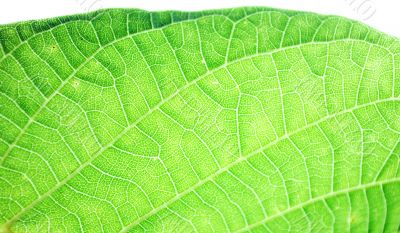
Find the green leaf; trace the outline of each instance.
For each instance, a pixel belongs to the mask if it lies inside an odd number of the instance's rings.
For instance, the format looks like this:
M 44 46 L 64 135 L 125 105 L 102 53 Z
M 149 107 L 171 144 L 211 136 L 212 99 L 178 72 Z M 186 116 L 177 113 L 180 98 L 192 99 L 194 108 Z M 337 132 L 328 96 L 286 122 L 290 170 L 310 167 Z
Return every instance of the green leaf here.
M 79 15 L 0 26 L 0 232 L 229 232 L 398 232 L 400 220 L 400 40 L 384 34 L 360 23 L 339 17 L 262 8 L 240 8 L 198 12 L 150 12 L 128 9 L 114 9 Z

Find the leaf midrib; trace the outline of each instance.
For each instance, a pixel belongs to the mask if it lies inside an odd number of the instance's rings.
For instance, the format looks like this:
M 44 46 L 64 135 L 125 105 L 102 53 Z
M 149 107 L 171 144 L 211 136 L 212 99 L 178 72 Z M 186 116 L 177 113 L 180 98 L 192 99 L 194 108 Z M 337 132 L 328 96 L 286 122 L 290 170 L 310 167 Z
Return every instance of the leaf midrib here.
M 384 99 L 357 106 L 334 114 L 328 115 L 321 119 L 296 130 L 287 134 L 248 154 L 231 163 L 207 177 L 188 189 L 180 193 L 173 198 L 169 200 L 162 205 L 154 209 L 147 214 L 142 216 L 140 221 L 137 220 L 130 224 L 125 227 L 126 229 L 128 226 L 132 227 L 147 219 L 170 205 L 184 196 L 189 193 L 200 187 L 207 182 L 212 179 L 225 172 L 237 164 L 248 159 L 283 140 L 288 138 L 293 135 L 303 131 L 309 128 L 317 125 L 325 121 L 346 113 L 352 112 L 352 111 L 380 103 L 384 103 L 390 101 L 400 101 L 400 97 L 398 98 L 394 98 L 390 98 Z M 17 220 L 26 212 L 31 209 L 42 201 L 48 197 L 65 184 L 70 180 L 80 173 L 80 171 L 90 164 L 107 149 L 115 143 L 115 141 L 109 144 L 104 149 L 100 150 L 89 160 L 84 163 L 68 176 L 47 192 L 43 195 L 21 211 L 8 221 L 5 223 L 5 227 L 10 225 Z M 139 120 L 136 124 L 140 122 Z
M 77 175 L 82 170 L 89 165 L 99 156 L 116 142 L 131 129 L 135 127 L 140 122 L 152 113 L 160 108 L 164 104 L 176 96 L 182 91 L 211 74 L 217 71 L 225 68 L 229 65 L 237 63 L 252 58 L 275 53 L 286 50 L 296 48 L 307 45 L 313 45 L 327 44 L 341 42 L 362 42 L 376 46 L 386 51 L 393 56 L 393 53 L 389 50 L 381 45 L 358 39 L 348 38 L 328 41 L 318 42 L 313 41 L 280 48 L 261 53 L 244 56 L 238 59 L 229 61 L 220 66 L 208 71 L 202 75 L 183 86 L 174 93 L 161 101 L 141 117 L 121 131 L 113 140 L 99 150 L 87 161 L 81 164 L 78 168 L 48 191 L 34 201 L 15 215 L 4 224 L 6 227 L 10 225 L 21 217 L 26 212 L 31 209 L 49 196 Z M 177 200 L 194 189 L 199 187 L 211 179 L 222 173 L 240 162 L 249 158 L 263 150 L 292 135 L 328 119 L 344 113 L 352 111 L 359 108 L 382 102 L 391 101 L 399 101 L 399 98 L 392 97 L 390 98 L 384 99 L 366 104 L 357 106 L 337 113 L 332 115 L 328 115 L 321 119 L 292 132 L 287 134 L 280 138 L 252 152 L 221 169 L 214 174 L 208 177 L 191 188 L 184 191 L 177 195 L 179 198 Z M 61 84 L 46 100 L 39 109 L 29 120 L 15 140 L 10 146 L 0 161 L 0 165 L 4 162 L 7 156 L 32 123 L 35 122 L 35 119 L 47 105 L 59 92 L 77 72 L 100 52 L 104 49 L 127 38 L 136 36 L 142 34 L 147 33 L 152 30 L 157 31 L 174 24 L 170 24 L 163 27 L 148 30 L 133 34 L 128 35 L 115 40 L 99 48 L 90 56 L 69 76 Z M 187 22 L 188 21 L 182 21 L 175 24 Z
M 277 143 L 290 137 L 314 126 L 316 126 L 325 121 L 344 114 L 349 113 L 356 110 L 380 103 L 384 103 L 390 101 L 400 101 L 400 97 L 398 98 L 389 98 L 376 101 L 361 105 L 356 106 L 352 108 L 326 116 L 317 121 L 313 122 L 287 134 L 271 142 L 266 145 L 259 148 L 231 163 L 207 177 L 190 188 L 182 192 L 159 207 L 155 209 L 147 214 L 142 216 L 148 216 L 145 218 L 141 217 L 140 220 L 136 220 L 132 226 L 136 225 L 152 216 L 181 198 L 187 194 L 202 186 L 202 185 L 228 170 L 237 164 L 241 162 L 245 161 L 254 156 L 262 152 L 266 149 L 272 146 L 277 144 Z
M 188 22 L 197 21 L 202 18 L 214 17 L 214 13 L 210 15 L 204 16 L 194 19 L 176 22 L 157 28 L 145 30 L 137 33 L 131 34 L 126 35 L 117 39 L 113 40 L 108 43 L 104 45 L 99 47 L 93 54 L 85 59 L 68 77 L 63 80 L 58 88 L 47 98 L 45 100 L 38 110 L 30 117 L 28 121 L 14 140 L 7 149 L 0 161 L 1 166 L 9 154 L 19 141 L 29 127 L 35 120 L 35 119 L 39 114 L 47 105 L 61 90 L 69 81 L 72 78 L 89 62 L 100 52 L 106 48 L 126 39 L 132 37 L 147 33 L 150 31 L 160 31 L 168 27 L 178 24 Z M 297 47 L 309 44 L 324 44 L 343 41 L 355 41 L 364 42 L 378 47 L 388 52 L 393 56 L 392 52 L 386 48 L 378 44 L 358 39 L 350 38 L 345 38 L 343 39 L 333 40 L 329 41 L 317 42 L 313 41 L 285 47 L 282 47 L 262 53 L 255 54 L 248 56 L 243 56 L 242 58 L 226 62 L 221 66 L 217 67 L 198 77 L 205 75 L 209 72 L 216 71 L 223 67 L 235 62 L 256 56 L 264 54 L 271 54 L 285 49 L 289 49 L 293 47 Z M 281 13 L 283 12 L 271 10 L 265 10 L 252 13 L 248 15 L 233 23 L 231 30 L 234 30 L 235 26 L 244 20 L 254 15 L 261 14 L 266 12 L 271 13 L 276 12 Z M 14 51 L 24 44 L 28 42 L 29 39 L 27 39 L 14 48 L 11 52 L 7 53 L 4 57 L 0 59 L 0 64 L 8 56 Z M 35 34 L 35 36 L 39 35 L 47 31 L 46 31 Z M 313 40 L 318 31 L 318 29 L 314 33 Z M 55 27 L 55 28 L 61 26 L 64 24 L 60 24 Z M 293 17 L 287 16 L 289 17 L 288 22 Z M 100 14 L 93 17 L 95 18 L 102 14 Z M 320 24 L 322 24 L 324 20 L 321 20 Z M 53 30 L 54 28 L 49 29 L 49 30 Z M 283 35 L 282 36 L 282 42 L 283 40 Z M 228 54 L 225 55 L 228 57 Z M 98 39 L 97 34 L 96 37 Z
M 172 97 L 179 93 L 194 83 L 211 74 L 219 70 L 224 68 L 229 65 L 237 63 L 241 61 L 249 59 L 260 56 L 271 54 L 289 49 L 296 48 L 307 45 L 319 45 L 340 42 L 362 42 L 376 46 L 386 51 L 393 56 L 395 55 L 389 50 L 383 46 L 362 40 L 349 38 L 337 40 L 318 42 L 314 41 L 280 48 L 265 52 L 244 56 L 241 58 L 227 62 L 216 68 L 209 70 L 205 73 L 197 78 L 189 82 L 176 92 L 163 100 L 168 100 Z M 2 165 L 12 150 L 17 144 L 31 124 L 35 122 L 35 119 L 41 112 L 49 103 L 61 90 L 69 81 L 82 68 L 101 51 L 106 48 L 125 39 L 138 35 L 139 34 L 130 35 L 118 39 L 100 48 L 93 54 L 84 61 L 71 75 L 67 77 L 53 93 L 45 100 L 41 106 L 29 119 L 26 125 L 22 128 L 20 132 L 14 140 L 10 145 L 2 157 L 0 161 L 0 165 Z M 161 28 L 153 30 L 163 30 Z M 156 108 L 159 104 L 155 105 Z
M 2 165 L 8 155 L 20 140 L 22 136 L 33 122 L 38 115 L 47 105 L 61 90 L 69 81 L 72 78 L 89 62 L 99 53 L 104 50 L 104 49 L 128 38 L 147 33 L 150 31 L 156 31 L 161 30 L 179 23 L 196 21 L 202 18 L 210 17 L 215 15 L 208 15 L 195 19 L 182 21 L 169 24 L 159 28 L 150 29 L 146 30 L 136 33 L 127 35 L 111 41 L 103 46 L 102 47 L 96 33 L 96 37 L 99 43 L 99 47 L 93 54 L 88 57 L 66 78 L 62 81 L 58 88 L 50 95 L 45 100 L 36 112 L 30 117 L 28 121 L 14 140 L 7 149 L 0 161 L 0 165 Z M 0 64 L 17 49 L 24 44 L 28 43 L 29 38 L 17 46 L 3 57 L 0 60 Z M 263 12 L 255 12 L 245 17 L 234 23 L 236 24 L 247 18 L 251 16 Z M 32 38 L 42 34 L 48 30 L 35 34 Z M 63 25 L 64 24 L 60 24 L 53 28 L 49 29 L 50 31 Z M 92 20 L 101 15 L 101 14 L 95 16 Z M 136 42 L 133 40 L 134 44 Z

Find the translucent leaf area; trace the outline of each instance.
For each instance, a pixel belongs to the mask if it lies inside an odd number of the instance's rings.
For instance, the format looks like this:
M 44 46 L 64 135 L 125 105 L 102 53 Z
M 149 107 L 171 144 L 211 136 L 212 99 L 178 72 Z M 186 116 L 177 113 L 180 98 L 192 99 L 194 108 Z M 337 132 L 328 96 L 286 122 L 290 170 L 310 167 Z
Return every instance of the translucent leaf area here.
M 133 9 L 113 9 L 84 14 L 0 26 L 0 232 L 320 232 L 399 232 L 400 219 L 400 40 L 377 31 L 361 23 L 334 16 L 253 7 L 199 12 L 149 12 Z

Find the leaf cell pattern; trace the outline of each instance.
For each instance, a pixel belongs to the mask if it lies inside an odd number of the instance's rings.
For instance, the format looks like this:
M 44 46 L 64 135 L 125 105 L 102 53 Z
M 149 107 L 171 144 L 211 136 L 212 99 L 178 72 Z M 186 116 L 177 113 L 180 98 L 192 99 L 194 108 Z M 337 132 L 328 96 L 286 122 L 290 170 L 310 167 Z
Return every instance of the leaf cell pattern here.
M 400 224 L 400 41 L 357 22 L 334 16 L 252 7 L 198 12 L 149 12 L 131 9 L 109 9 L 86 14 L 0 26 L 0 232 L 390 232 L 398 232 Z

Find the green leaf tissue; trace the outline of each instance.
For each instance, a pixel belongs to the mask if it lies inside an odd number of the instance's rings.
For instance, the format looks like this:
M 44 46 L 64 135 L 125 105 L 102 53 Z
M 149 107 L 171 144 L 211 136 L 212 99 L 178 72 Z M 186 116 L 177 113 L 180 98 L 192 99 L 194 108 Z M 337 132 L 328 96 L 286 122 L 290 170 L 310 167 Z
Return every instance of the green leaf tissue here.
M 169 11 L 151 12 L 135 9 L 109 9 L 83 14 L 9 24 L 0 26 L 0 233 L 39 232 L 290 232 L 400 232 L 400 39 L 387 35 L 361 23 L 341 17 L 257 7 L 190 12 Z

